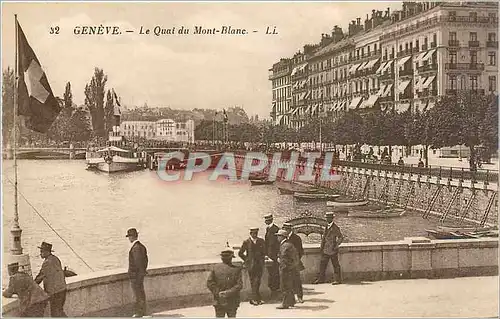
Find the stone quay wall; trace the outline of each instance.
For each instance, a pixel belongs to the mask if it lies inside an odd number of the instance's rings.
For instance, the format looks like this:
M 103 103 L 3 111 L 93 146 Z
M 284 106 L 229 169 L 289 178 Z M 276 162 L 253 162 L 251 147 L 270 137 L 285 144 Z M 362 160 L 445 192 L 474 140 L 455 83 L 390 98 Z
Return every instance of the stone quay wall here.
M 498 239 L 430 240 L 419 236 L 393 242 L 347 243 L 341 245 L 339 257 L 343 272 L 344 281 L 364 281 L 417 278 L 438 278 L 465 276 L 489 276 L 498 274 Z M 116 270 L 97 272 L 68 278 L 68 290 L 65 310 L 69 317 L 86 316 L 112 316 L 117 313 L 117 309 L 128 309 L 132 312 L 133 295 L 125 268 Z M 150 267 L 145 282 L 145 287 L 148 303 L 151 307 L 156 303 L 168 304 L 171 309 L 207 305 L 211 304 L 211 296 L 206 286 L 206 282 L 210 270 L 219 259 L 205 261 L 187 262 L 164 266 Z M 304 283 L 314 282 L 319 267 L 320 255 L 319 245 L 305 245 L 305 253 L 302 259 L 306 269 L 301 273 Z M 2 316 L 13 317 L 17 315 L 18 304 L 16 299 L 3 298 Z M 244 270 L 242 300 L 247 300 L 250 290 L 248 274 Z M 261 289 L 264 297 L 270 293 L 267 287 L 267 271 L 264 271 Z M 327 271 L 327 279 L 332 277 L 331 264 Z
M 443 221 L 450 220 L 466 222 L 470 224 L 498 225 L 498 184 L 486 181 L 477 182 L 450 175 L 445 178 L 429 174 L 424 175 L 422 169 L 417 173 L 397 171 L 397 165 L 379 169 L 344 166 L 333 162 L 331 174 L 341 175 L 340 181 L 321 181 L 320 177 L 323 169 L 322 163 L 315 164 L 312 168 L 315 179 L 305 183 L 330 190 L 356 198 L 366 198 L 372 201 L 385 203 L 421 212 L 425 215 L 434 215 Z M 278 169 L 277 180 L 287 182 L 298 181 L 298 176 L 305 172 L 307 164 L 299 161 L 296 165 L 295 173 L 291 181 L 286 179 L 287 169 Z M 237 171 L 242 172 L 244 165 L 244 155 L 237 155 L 235 162 Z M 263 175 L 269 174 L 270 164 L 263 169 Z M 288 164 L 289 169 L 294 164 Z M 268 161 L 272 160 L 271 154 Z

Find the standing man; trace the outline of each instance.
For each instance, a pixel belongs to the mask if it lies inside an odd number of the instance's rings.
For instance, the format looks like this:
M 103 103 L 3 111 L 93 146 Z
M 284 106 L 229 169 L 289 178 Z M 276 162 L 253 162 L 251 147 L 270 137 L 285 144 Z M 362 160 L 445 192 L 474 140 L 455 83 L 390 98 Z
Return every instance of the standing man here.
M 277 297 L 278 291 L 280 287 L 279 267 L 277 259 L 280 247 L 276 234 L 279 230 L 279 228 L 273 221 L 273 214 L 269 214 L 264 217 L 266 226 L 265 243 L 265 248 L 266 256 L 272 261 L 270 265 L 267 266 L 268 274 L 268 286 L 271 291 L 271 298 Z
M 342 242 L 344 238 L 341 232 L 339 227 L 333 222 L 334 214 L 331 212 L 327 212 L 325 216 L 328 223 L 323 235 L 320 250 L 322 255 L 321 256 L 320 267 L 318 277 L 314 283 L 316 284 L 325 282 L 325 275 L 326 269 L 330 260 L 331 260 L 334 271 L 334 278 L 333 285 L 342 283 L 341 269 L 338 257 L 339 247 Z
M 51 317 L 67 317 L 64 311 L 64 306 L 66 299 L 66 284 L 64 272 L 59 258 L 52 254 L 52 245 L 43 241 L 41 246 L 37 247 L 40 249 L 40 255 L 44 260 L 38 274 L 35 278 L 35 282 L 39 284 L 43 281 L 45 291 L 49 296 L 50 309 L 51 313 Z
M 215 265 L 211 272 L 207 281 L 207 287 L 212 292 L 214 300 L 213 306 L 214 306 L 216 317 L 236 317 L 236 313 L 240 303 L 240 292 L 242 288 L 242 268 L 232 264 L 232 258 L 234 258 L 234 251 L 228 247 L 221 251 L 220 256 L 223 263 Z
M 129 252 L 129 264 L 128 273 L 131 283 L 131 285 L 135 300 L 135 312 L 133 317 L 143 317 L 146 313 L 146 299 L 144 285 L 144 279 L 147 273 L 148 260 L 147 249 L 138 239 L 138 231 L 134 228 L 127 229 L 127 237 L 132 245 Z
M 300 236 L 293 232 L 293 228 L 291 224 L 288 223 L 284 223 L 282 228 L 286 231 L 288 235 L 287 240 L 293 245 L 297 251 L 298 255 L 298 266 L 294 278 L 294 291 L 297 296 L 297 303 L 303 303 L 303 291 L 300 273 L 300 271 L 304 270 L 305 268 L 301 260 L 303 255 L 304 251 L 302 243 Z
M 243 242 L 238 254 L 240 258 L 244 261 L 244 265 L 248 272 L 252 289 L 252 297 L 249 304 L 256 305 L 263 304 L 259 289 L 260 289 L 261 279 L 265 262 L 265 241 L 261 238 L 258 237 L 258 232 L 259 228 L 250 228 L 250 237 Z
M 19 296 L 19 317 L 43 317 L 44 313 L 49 297 L 31 277 L 31 276 L 23 272 L 19 272 L 19 264 L 16 262 L 8 265 L 8 271 L 10 278 L 8 288 L 2 292 L 2 295 L 7 298 L 11 298 L 14 293 Z
M 298 263 L 298 253 L 294 246 L 287 240 L 288 232 L 282 229 L 277 232 L 276 235 L 280 243 L 280 248 L 278 260 L 279 260 L 280 280 L 280 284 L 283 296 L 282 303 L 277 309 L 287 309 L 295 305 L 294 290 L 294 279 L 297 271 Z

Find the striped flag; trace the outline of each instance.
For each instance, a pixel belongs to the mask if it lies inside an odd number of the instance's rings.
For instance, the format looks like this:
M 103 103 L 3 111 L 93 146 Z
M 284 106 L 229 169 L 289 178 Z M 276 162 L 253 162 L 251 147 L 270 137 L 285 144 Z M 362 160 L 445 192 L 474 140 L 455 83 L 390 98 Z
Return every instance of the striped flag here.
M 115 101 L 114 110 L 114 116 L 121 116 L 121 111 L 120 109 L 121 105 L 119 101 L 118 97 L 116 93 L 113 88 L 113 93 Z
M 58 115 L 62 108 L 54 96 L 45 74 L 37 57 L 29 44 L 21 27 L 16 18 L 17 38 L 17 50 L 18 54 L 17 58 L 18 74 L 18 115 L 25 116 L 24 123 L 27 128 L 42 133 L 46 133 Z

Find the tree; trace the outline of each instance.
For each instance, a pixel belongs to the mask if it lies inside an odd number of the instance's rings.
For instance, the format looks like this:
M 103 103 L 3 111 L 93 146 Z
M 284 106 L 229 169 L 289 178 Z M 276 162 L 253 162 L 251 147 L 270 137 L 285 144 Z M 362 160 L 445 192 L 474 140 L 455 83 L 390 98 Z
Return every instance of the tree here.
M 85 104 L 89 110 L 91 115 L 92 121 L 92 128 L 95 136 L 106 138 L 105 123 L 104 104 L 105 86 L 107 81 L 107 77 L 102 69 L 95 68 L 93 77 L 89 83 L 85 87 L 84 94 L 85 92 Z
M 453 96 L 445 96 L 440 99 L 435 107 L 429 113 L 431 124 L 434 130 L 432 137 L 432 146 L 437 147 L 461 145 L 463 144 L 470 149 L 469 166 L 472 171 L 476 170 L 477 160 L 476 147 L 482 144 L 491 144 L 491 138 L 496 134 L 485 133 L 485 131 L 490 132 L 495 125 L 491 120 L 485 117 L 496 113 L 490 108 L 497 107 L 496 97 L 492 95 L 479 94 L 475 92 L 468 92 Z M 484 125 L 488 126 L 485 130 Z
M 72 94 L 71 87 L 71 83 L 69 82 L 68 81 L 65 88 L 65 92 L 63 96 L 64 104 L 64 109 L 72 109 L 73 107 Z
M 92 131 L 91 125 L 87 116 L 86 112 L 80 108 L 79 108 L 74 111 L 71 117 L 69 123 L 69 127 L 68 134 L 71 141 L 86 141 L 90 139 Z
M 104 111 L 105 117 L 105 130 L 107 133 L 111 131 L 112 131 L 113 124 L 114 106 L 114 102 L 113 95 L 109 89 L 107 92 L 106 98 L 106 102 Z

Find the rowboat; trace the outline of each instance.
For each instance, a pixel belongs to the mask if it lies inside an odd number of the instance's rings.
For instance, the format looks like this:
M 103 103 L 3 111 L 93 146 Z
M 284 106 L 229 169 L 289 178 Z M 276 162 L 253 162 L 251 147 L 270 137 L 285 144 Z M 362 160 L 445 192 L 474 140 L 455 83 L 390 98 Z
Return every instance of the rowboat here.
M 327 201 L 327 206 L 340 207 L 346 207 L 363 206 L 368 204 L 368 200 L 360 199 L 339 198 L 338 198 L 337 198 L 332 201 Z
M 498 230 L 497 226 L 476 228 L 472 227 L 457 227 L 437 226 L 435 230 L 426 229 L 426 232 L 431 236 L 437 239 L 457 239 L 470 238 L 493 237 L 498 237 Z
M 451 232 L 457 232 L 461 233 L 472 232 L 481 232 L 495 230 L 499 228 L 495 226 L 487 227 L 458 227 L 442 226 L 438 226 L 436 227 L 438 231 Z
M 295 192 L 293 196 L 299 201 L 325 201 L 330 199 L 334 199 L 340 196 L 339 194 L 335 194 L 317 193 L 307 193 Z
M 319 191 L 318 189 L 314 188 L 294 187 L 288 187 L 278 186 L 278 191 L 279 189 L 280 194 L 285 195 L 292 195 L 297 192 L 302 193 L 309 194 L 314 193 L 318 193 Z
M 387 209 L 382 209 L 374 211 L 365 210 L 353 211 L 349 212 L 348 217 L 369 218 L 388 218 L 399 217 L 403 215 L 404 215 L 405 211 L 404 209 L 398 208 L 385 208 Z
M 274 181 L 265 180 L 259 179 L 251 179 L 250 182 L 252 186 L 269 185 L 274 183 Z

